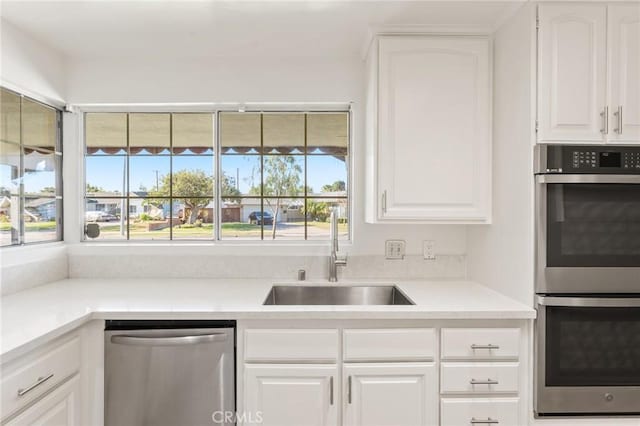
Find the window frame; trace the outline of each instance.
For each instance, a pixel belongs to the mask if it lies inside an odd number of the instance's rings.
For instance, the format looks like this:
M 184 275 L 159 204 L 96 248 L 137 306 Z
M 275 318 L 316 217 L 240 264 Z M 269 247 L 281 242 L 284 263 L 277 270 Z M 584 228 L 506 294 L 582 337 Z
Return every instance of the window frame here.
M 86 134 L 86 115 L 93 113 L 115 113 L 132 114 L 136 113 L 197 114 L 211 114 L 213 120 L 214 194 L 215 218 L 222 218 L 222 199 L 231 197 L 224 197 L 221 192 L 222 158 L 220 131 L 220 115 L 224 113 L 268 113 L 297 114 L 320 113 L 345 113 L 347 117 L 347 133 L 348 137 L 346 166 L 347 172 L 346 200 L 348 228 L 347 239 L 340 241 L 348 246 L 353 244 L 353 219 L 354 215 L 353 178 L 354 173 L 353 142 L 353 111 L 351 103 L 327 103 L 323 104 L 260 104 L 259 108 L 254 107 L 250 108 L 245 104 L 236 104 L 232 107 L 224 106 L 204 107 L 200 104 L 192 104 L 160 105 L 111 105 L 104 107 L 97 105 L 86 108 L 78 107 L 82 129 L 81 136 L 82 178 L 83 182 L 80 198 L 83 213 L 86 206 L 87 197 L 86 188 L 87 183 L 86 162 L 87 155 Z M 91 240 L 85 234 L 86 221 L 82 213 L 81 243 L 102 244 L 185 245 L 252 245 L 293 246 L 298 245 L 307 247 L 325 245 L 327 241 L 316 239 L 302 239 L 296 240 L 264 238 L 265 230 L 262 226 L 260 239 L 222 239 L 221 220 L 214 221 L 214 233 L 210 239 L 174 239 L 171 231 L 168 239 L 129 239 L 129 227 L 127 223 L 126 238 L 113 240 Z M 305 200 L 315 200 L 319 197 L 307 196 L 305 187 L 305 195 L 296 197 Z M 170 150 L 168 155 L 173 163 L 174 154 Z M 131 155 L 128 151 L 125 155 L 128 163 Z M 263 194 L 252 198 L 270 198 Z M 124 199 L 129 209 L 128 194 Z M 305 219 L 305 237 L 307 232 Z M 305 167 L 305 184 L 307 171 Z M 264 154 L 260 154 L 261 162 Z
M 20 98 L 20 115 L 19 119 L 20 139 L 18 144 L 7 141 L 2 142 L 19 146 L 19 165 L 21 182 L 18 189 L 19 205 L 19 216 L 18 243 L 0 246 L 0 250 L 12 247 L 27 247 L 57 244 L 64 241 L 64 190 L 63 169 L 64 165 L 63 144 L 63 109 L 50 102 L 26 94 L 22 91 L 8 87 L 0 84 L 0 89 Z M 55 122 L 55 140 L 53 149 L 46 150 L 54 155 L 55 169 L 55 194 L 51 198 L 55 200 L 56 224 L 56 239 L 27 242 L 26 237 L 25 212 L 26 208 L 26 194 L 23 181 L 25 164 L 25 149 L 37 148 L 35 145 L 28 145 L 24 143 L 24 126 L 23 111 L 24 99 L 28 101 L 54 111 L 56 117 Z

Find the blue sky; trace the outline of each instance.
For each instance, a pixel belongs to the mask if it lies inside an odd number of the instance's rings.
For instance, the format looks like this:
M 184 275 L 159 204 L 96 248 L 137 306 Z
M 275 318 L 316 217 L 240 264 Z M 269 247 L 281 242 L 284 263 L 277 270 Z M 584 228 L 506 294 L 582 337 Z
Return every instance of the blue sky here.
M 109 191 L 122 190 L 124 165 L 125 157 L 117 156 L 92 156 L 87 158 L 86 171 L 87 183 L 103 188 Z M 150 190 L 156 187 L 156 169 L 159 177 L 169 173 L 170 161 L 168 156 L 145 156 L 139 155 L 130 157 L 130 190 L 137 190 L 142 186 Z M 319 193 L 323 185 L 332 183 L 338 180 L 347 180 L 346 166 L 344 162 L 331 156 L 308 156 L 307 184 L 313 188 L 314 192 Z M 250 188 L 252 171 L 259 167 L 259 156 L 223 155 L 222 160 L 223 171 L 229 176 L 234 178 L 239 174 L 239 189 L 245 195 Z M 174 171 L 200 169 L 213 176 L 213 156 L 173 156 L 173 165 Z M 303 166 L 304 156 L 296 156 Z M 305 179 L 303 170 L 301 182 Z

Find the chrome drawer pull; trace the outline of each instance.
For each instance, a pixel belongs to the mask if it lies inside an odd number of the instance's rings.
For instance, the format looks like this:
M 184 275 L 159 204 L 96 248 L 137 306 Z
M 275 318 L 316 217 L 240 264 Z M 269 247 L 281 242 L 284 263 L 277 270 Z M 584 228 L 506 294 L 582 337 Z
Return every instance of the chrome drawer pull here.
M 472 350 L 481 349 L 486 349 L 491 350 L 496 349 L 496 350 L 500 348 L 500 346 L 498 345 L 488 344 L 484 345 L 472 344 L 471 347 Z
M 622 105 L 618 106 L 618 110 L 612 114 L 617 118 L 617 127 L 613 130 L 620 135 L 622 135 L 623 130 L 622 113 Z
M 333 405 L 334 403 L 334 381 L 333 376 L 330 376 L 330 405 Z
M 45 377 L 38 377 L 37 381 L 33 384 L 26 388 L 22 389 L 18 389 L 17 393 L 18 397 L 21 397 L 25 395 L 31 391 L 47 381 L 53 377 L 55 375 L 52 373 Z
M 609 122 L 608 124 L 609 119 L 608 118 L 609 114 L 609 110 L 608 106 L 605 106 L 603 111 L 600 113 L 600 117 L 602 117 L 602 127 L 599 131 L 606 136 L 609 132 Z
M 472 417 L 471 421 L 470 419 L 470 424 L 474 425 L 475 424 L 499 424 L 499 421 L 495 419 L 493 419 L 489 417 L 488 418 L 484 420 L 480 419 L 476 419 L 475 417 Z
M 478 381 L 478 380 L 472 378 L 470 381 L 470 384 L 473 385 L 496 385 L 500 383 L 496 380 L 491 379 L 483 380 Z

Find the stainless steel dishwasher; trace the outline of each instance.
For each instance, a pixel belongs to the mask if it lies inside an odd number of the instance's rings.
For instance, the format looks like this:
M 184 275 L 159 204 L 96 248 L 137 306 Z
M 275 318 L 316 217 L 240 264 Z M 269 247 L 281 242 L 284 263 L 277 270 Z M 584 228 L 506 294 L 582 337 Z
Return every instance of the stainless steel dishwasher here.
M 235 424 L 230 414 L 235 412 L 235 321 L 148 321 L 144 320 L 124 321 L 106 321 L 105 334 L 105 426 L 183 426 L 222 425 L 227 426 Z

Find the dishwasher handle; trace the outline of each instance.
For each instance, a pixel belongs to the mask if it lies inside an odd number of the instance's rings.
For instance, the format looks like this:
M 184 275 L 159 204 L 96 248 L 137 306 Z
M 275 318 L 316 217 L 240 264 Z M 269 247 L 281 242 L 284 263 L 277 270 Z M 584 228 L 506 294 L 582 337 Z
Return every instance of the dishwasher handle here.
M 214 334 L 194 335 L 162 337 L 148 337 L 125 335 L 112 335 L 110 341 L 114 344 L 142 346 L 179 346 L 226 341 L 229 335 L 225 333 L 216 333 Z

